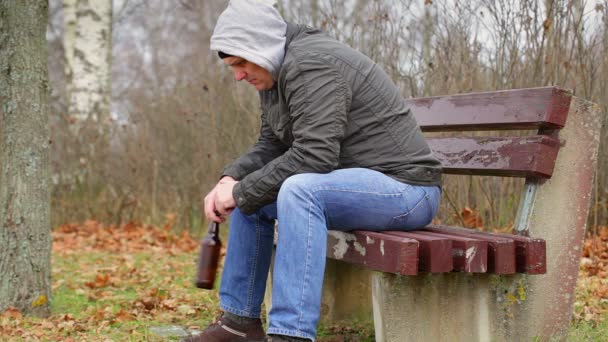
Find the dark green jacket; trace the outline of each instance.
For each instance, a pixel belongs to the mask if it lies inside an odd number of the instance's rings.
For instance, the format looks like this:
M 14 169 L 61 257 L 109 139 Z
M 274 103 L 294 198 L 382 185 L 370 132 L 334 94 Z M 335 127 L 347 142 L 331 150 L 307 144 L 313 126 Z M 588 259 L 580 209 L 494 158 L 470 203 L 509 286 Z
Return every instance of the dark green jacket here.
M 233 194 L 238 207 L 244 214 L 251 214 L 263 206 L 276 200 L 281 184 L 290 176 L 301 173 L 328 173 L 335 169 L 360 167 L 376 170 L 402 182 L 420 185 L 439 185 L 441 181 L 441 164 L 433 155 L 415 120 L 398 89 L 384 71 L 366 56 L 314 29 L 288 24 L 286 54 L 273 90 L 259 92 L 262 109 L 262 125 L 259 140 L 248 152 L 226 167 L 222 173 L 241 181 L 234 187 Z

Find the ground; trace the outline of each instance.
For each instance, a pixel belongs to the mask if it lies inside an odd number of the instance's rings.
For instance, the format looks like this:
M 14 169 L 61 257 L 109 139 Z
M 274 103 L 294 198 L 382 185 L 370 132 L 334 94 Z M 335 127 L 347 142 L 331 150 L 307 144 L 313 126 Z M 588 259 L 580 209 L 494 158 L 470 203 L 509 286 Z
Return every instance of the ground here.
M 105 226 L 93 221 L 57 227 L 53 234 L 53 249 L 52 316 L 45 319 L 25 317 L 18 311 L 10 309 L 0 314 L 0 341 L 159 341 L 177 339 L 163 334 L 174 336 L 186 330 L 191 331 L 205 328 L 219 314 L 217 291 L 200 290 L 194 287 L 193 280 L 198 242 L 187 233 L 174 234 L 170 219 L 165 227 L 158 228 L 130 223 L 119 227 Z M 574 316 L 569 341 L 608 340 L 608 324 L 606 320 L 608 305 L 608 229 L 598 228 L 594 237 L 586 240 L 581 265 Z M 342 322 L 331 326 L 322 326 L 319 330 L 319 341 L 373 341 L 373 326 L 371 322 Z

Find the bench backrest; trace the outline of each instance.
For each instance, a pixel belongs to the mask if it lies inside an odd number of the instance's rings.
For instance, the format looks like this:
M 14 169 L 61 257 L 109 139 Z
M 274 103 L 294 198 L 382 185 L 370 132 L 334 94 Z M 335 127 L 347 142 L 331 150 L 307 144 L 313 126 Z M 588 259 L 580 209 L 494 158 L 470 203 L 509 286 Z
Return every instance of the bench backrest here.
M 436 132 L 539 129 L 538 134 L 528 136 L 428 138 L 429 142 L 437 157 L 442 161 L 445 174 L 460 174 L 549 178 L 552 174 L 559 147 L 559 141 L 551 132 L 563 128 L 570 108 L 571 95 L 568 91 L 555 87 L 535 88 L 467 94 L 461 95 L 408 99 L 411 110 L 424 132 Z

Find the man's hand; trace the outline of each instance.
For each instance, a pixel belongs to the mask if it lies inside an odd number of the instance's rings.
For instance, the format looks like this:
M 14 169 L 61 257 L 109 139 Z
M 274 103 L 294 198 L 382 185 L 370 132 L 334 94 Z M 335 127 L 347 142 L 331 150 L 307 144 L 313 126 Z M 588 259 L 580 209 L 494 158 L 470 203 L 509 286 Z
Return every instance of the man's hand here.
M 210 220 L 220 223 L 225 222 L 225 217 L 237 206 L 232 196 L 232 189 L 237 182 L 231 177 L 225 175 L 204 198 L 204 210 L 206 217 Z
M 234 187 L 238 182 L 234 180 L 230 181 L 222 179 L 216 187 L 215 198 L 215 208 L 219 214 L 223 217 L 227 216 L 236 207 L 236 203 L 233 197 L 232 192 Z

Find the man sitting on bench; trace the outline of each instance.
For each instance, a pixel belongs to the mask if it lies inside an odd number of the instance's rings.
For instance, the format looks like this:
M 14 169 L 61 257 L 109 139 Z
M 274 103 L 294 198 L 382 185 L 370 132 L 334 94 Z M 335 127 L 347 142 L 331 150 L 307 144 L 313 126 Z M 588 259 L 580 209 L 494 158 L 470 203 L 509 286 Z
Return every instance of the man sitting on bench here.
M 381 68 L 361 53 L 313 28 L 286 23 L 269 1 L 232 0 L 218 19 L 211 41 L 211 47 L 232 70 L 237 81 L 245 80 L 258 90 L 262 109 L 260 138 L 248 152 L 226 167 L 219 182 L 204 198 L 205 215 L 211 220 L 222 223 L 230 213 L 229 243 L 220 288 L 220 306 L 224 312 L 217 322 L 189 341 L 262 341 L 266 338 L 259 318 L 273 249 L 274 220 L 278 219 L 280 226 L 274 266 L 273 295 L 267 332 L 272 341 L 314 341 L 319 316 L 326 252 L 327 230 L 409 230 L 423 227 L 430 223 L 437 210 L 440 197 L 441 164 L 433 155 L 417 123 L 396 86 Z

